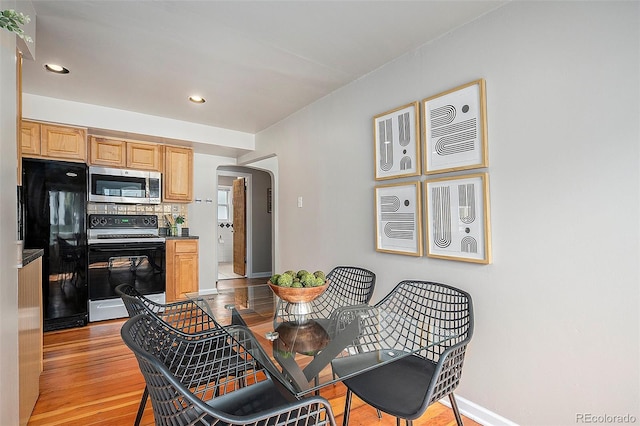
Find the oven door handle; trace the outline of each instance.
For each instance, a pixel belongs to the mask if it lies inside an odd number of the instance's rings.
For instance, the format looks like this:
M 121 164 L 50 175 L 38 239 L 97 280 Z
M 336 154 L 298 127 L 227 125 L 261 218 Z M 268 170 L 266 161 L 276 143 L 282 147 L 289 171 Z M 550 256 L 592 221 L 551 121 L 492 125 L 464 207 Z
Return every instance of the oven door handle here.
M 164 243 L 158 243 L 160 244 L 147 245 L 149 244 L 141 245 L 126 245 L 128 244 L 120 245 L 115 245 L 106 247 L 97 245 L 90 245 L 88 250 L 95 252 L 107 253 L 112 252 L 117 253 L 121 253 L 125 251 L 140 251 L 145 250 L 164 249 Z
M 110 273 L 114 268 L 114 264 L 118 261 L 126 260 L 129 264 L 129 271 L 135 272 L 138 268 L 145 260 L 149 260 L 149 257 L 145 255 L 139 255 L 135 256 L 114 256 L 109 258 L 108 265 L 108 269 Z

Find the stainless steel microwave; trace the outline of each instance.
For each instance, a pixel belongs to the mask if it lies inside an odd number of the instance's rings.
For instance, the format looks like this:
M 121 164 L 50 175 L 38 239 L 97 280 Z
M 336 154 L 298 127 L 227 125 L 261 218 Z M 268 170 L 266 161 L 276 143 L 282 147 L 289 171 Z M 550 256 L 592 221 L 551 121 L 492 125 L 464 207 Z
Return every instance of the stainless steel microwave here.
M 134 170 L 89 166 L 88 193 L 90 202 L 128 203 L 131 204 L 159 204 L 161 201 L 161 172 Z

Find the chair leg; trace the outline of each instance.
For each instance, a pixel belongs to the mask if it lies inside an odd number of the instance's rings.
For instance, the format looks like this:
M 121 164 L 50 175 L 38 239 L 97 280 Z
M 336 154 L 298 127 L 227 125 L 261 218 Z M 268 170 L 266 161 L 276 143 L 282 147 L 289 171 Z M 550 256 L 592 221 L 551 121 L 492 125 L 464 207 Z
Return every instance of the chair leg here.
M 139 407 L 134 425 L 135 426 L 139 426 L 140 424 L 141 419 L 143 415 L 146 404 L 148 397 L 148 389 L 145 385 L 145 388 L 140 402 Z
M 449 397 L 451 404 L 456 420 L 457 425 L 459 426 L 463 426 L 463 422 L 456 402 L 455 397 L 453 393 L 449 393 Z
M 352 393 L 348 388 L 347 391 L 345 398 L 345 405 L 343 419 L 343 426 L 348 426 L 349 418 L 350 407 L 351 405 Z
M 377 416 L 380 419 L 382 419 L 382 414 L 380 409 L 376 408 Z

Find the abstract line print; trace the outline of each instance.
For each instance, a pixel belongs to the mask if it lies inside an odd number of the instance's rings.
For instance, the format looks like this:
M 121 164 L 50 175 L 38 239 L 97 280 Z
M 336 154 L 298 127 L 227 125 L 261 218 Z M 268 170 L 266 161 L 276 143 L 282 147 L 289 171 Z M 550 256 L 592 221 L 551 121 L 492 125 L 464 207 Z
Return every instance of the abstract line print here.
M 443 178 L 426 182 L 427 204 L 428 208 L 427 217 L 429 241 L 427 255 L 433 257 L 448 258 L 483 263 L 488 263 L 487 242 L 486 212 L 484 205 L 486 186 L 486 173 L 466 176 L 450 178 Z
M 459 205 L 459 213 L 460 219 L 463 223 L 468 224 L 474 222 L 476 215 L 475 188 L 473 184 L 466 184 L 464 185 L 458 185 Z
M 418 175 L 420 174 L 419 165 L 419 149 L 420 145 L 417 112 L 419 107 L 418 101 L 374 117 L 374 132 L 376 159 L 376 179 L 387 179 L 396 177 Z
M 484 127 L 484 81 L 480 80 L 424 100 L 425 130 L 425 151 L 426 159 L 425 170 L 426 174 L 445 171 L 486 166 L 485 154 Z
M 432 195 L 433 229 L 433 243 L 440 248 L 445 248 L 450 246 L 452 241 L 450 196 L 450 187 L 436 187 L 431 189 Z
M 384 224 L 384 235 L 391 239 L 403 239 L 408 240 L 412 239 L 415 228 L 415 217 L 413 213 L 399 213 L 401 204 L 408 203 L 408 199 L 403 201 L 396 195 L 392 195 L 390 196 L 382 196 L 380 201 L 381 207 L 381 217 Z
M 377 250 L 382 251 L 396 252 L 406 254 L 421 255 L 421 242 L 419 227 L 420 200 L 418 186 L 418 182 L 409 184 L 380 186 L 376 188 L 377 214 L 378 221 L 377 226 Z
M 379 138 L 380 156 L 379 163 L 380 169 L 384 171 L 390 171 L 393 165 L 393 145 L 392 147 L 393 138 L 392 119 L 388 119 L 386 120 L 380 120 L 378 124 L 379 130 Z
M 463 184 L 458 186 L 458 211 L 460 222 L 466 225 L 474 223 L 476 219 L 476 213 L 475 186 L 472 184 Z M 468 235 L 462 238 L 461 242 L 460 251 L 468 253 L 477 253 L 478 247 L 477 239 L 472 236 Z M 467 226 L 464 227 L 464 232 L 468 234 L 471 232 L 471 228 Z

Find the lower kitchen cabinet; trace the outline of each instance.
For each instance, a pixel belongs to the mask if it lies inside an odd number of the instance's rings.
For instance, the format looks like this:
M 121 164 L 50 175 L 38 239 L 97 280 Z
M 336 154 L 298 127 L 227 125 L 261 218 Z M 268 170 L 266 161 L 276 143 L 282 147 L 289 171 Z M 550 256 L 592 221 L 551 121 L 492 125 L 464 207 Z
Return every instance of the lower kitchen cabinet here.
M 19 405 L 20 425 L 26 425 L 29 419 L 39 395 L 39 381 L 43 366 L 42 361 L 43 348 L 42 309 L 42 256 L 18 270 L 18 323 L 19 333 L 18 337 L 19 349 Z
M 166 298 L 167 302 L 171 302 L 184 299 L 186 298 L 185 293 L 194 292 L 198 291 L 199 287 L 198 239 L 175 239 L 167 238 L 166 243 Z

